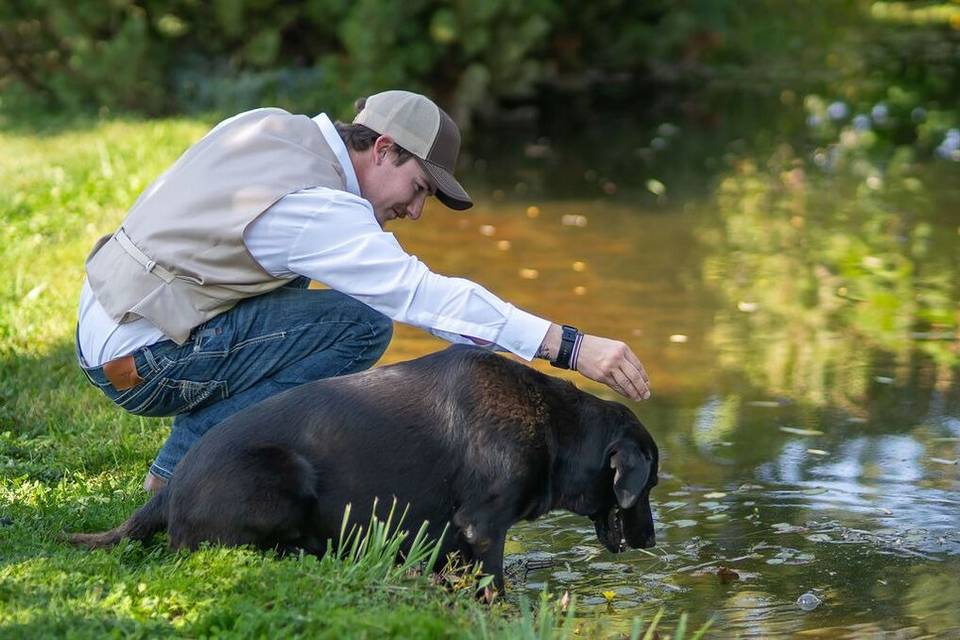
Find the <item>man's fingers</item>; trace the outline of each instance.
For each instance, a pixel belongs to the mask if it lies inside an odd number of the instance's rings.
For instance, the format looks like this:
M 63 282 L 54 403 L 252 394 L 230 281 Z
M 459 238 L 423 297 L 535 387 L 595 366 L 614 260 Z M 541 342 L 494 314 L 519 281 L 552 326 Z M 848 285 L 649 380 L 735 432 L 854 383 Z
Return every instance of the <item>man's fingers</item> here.
M 649 378 L 644 367 L 632 350 L 628 349 L 626 356 L 627 361 L 636 368 L 640 376 L 645 384 L 649 385 Z
M 613 388 L 621 394 L 634 400 L 640 400 L 646 398 L 646 390 L 645 385 L 638 385 L 632 380 L 621 370 L 615 370 L 612 372 L 613 384 Z

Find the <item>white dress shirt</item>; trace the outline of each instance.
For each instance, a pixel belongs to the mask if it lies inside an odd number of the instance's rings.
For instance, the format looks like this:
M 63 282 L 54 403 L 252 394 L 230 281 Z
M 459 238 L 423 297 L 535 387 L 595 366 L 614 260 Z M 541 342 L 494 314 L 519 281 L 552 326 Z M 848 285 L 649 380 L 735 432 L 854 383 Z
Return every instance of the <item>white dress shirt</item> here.
M 318 187 L 287 194 L 246 227 L 243 239 L 251 255 L 267 272 L 278 277 L 306 276 L 354 298 L 397 321 L 420 327 L 450 342 L 486 342 L 531 361 L 551 323 L 505 302 L 481 286 L 466 279 L 446 277 L 433 273 L 416 257 L 404 252 L 394 235 L 381 229 L 370 203 L 361 196 L 358 182 L 344 142 L 325 113 L 313 118 L 344 169 L 348 191 Z M 78 332 L 80 348 L 86 366 L 96 366 L 167 338 L 145 318 L 122 324 L 113 321 L 96 299 L 86 280 L 81 291 Z

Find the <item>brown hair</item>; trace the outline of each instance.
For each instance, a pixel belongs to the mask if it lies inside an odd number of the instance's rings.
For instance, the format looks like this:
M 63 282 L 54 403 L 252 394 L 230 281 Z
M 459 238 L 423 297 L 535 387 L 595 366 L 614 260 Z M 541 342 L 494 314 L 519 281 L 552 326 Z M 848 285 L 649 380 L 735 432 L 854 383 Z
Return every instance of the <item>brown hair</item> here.
M 337 120 L 335 127 L 347 147 L 356 151 L 367 151 L 380 136 L 380 134 L 365 126 L 360 124 L 344 123 Z M 396 166 L 402 165 L 414 155 L 402 147 L 394 143 L 392 147 L 397 156 L 394 162 Z M 367 99 L 363 97 L 356 100 L 354 104 L 357 113 L 361 112 Z

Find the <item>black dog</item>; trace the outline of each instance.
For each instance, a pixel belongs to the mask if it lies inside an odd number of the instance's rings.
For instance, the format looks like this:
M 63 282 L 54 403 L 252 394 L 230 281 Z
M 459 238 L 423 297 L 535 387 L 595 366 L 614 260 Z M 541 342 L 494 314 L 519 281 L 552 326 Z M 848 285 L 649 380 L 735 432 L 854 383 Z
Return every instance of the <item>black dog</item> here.
M 346 505 L 352 503 L 352 525 L 368 518 L 376 498 L 382 512 L 396 499 L 400 508 L 410 505 L 405 524 L 415 530 L 428 520 L 428 535 L 436 541 L 449 523 L 438 558 L 457 551 L 466 562 L 480 561 L 502 592 L 503 549 L 508 528 L 522 519 L 534 519 L 558 507 L 592 518 L 600 541 L 613 553 L 656 544 L 648 493 L 657 482 L 658 449 L 648 432 L 630 410 L 618 403 L 602 400 L 524 365 L 478 348 L 454 347 L 418 359 L 342 377 L 305 384 L 238 413 L 207 433 L 181 461 L 168 485 L 122 525 L 105 533 L 73 535 L 73 542 L 92 548 L 113 545 L 123 537 L 143 540 L 166 528 L 173 548 L 195 548 L 203 541 L 323 554 L 329 540 L 337 541 Z

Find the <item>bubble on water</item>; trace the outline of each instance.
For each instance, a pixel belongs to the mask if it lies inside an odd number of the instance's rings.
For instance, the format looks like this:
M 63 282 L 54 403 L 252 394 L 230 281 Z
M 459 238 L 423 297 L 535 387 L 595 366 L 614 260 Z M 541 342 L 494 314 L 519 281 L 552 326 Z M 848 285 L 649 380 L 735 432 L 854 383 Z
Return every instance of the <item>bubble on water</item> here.
M 818 607 L 823 601 L 816 595 L 811 592 L 807 592 L 798 597 L 796 604 L 802 611 L 812 611 Z

